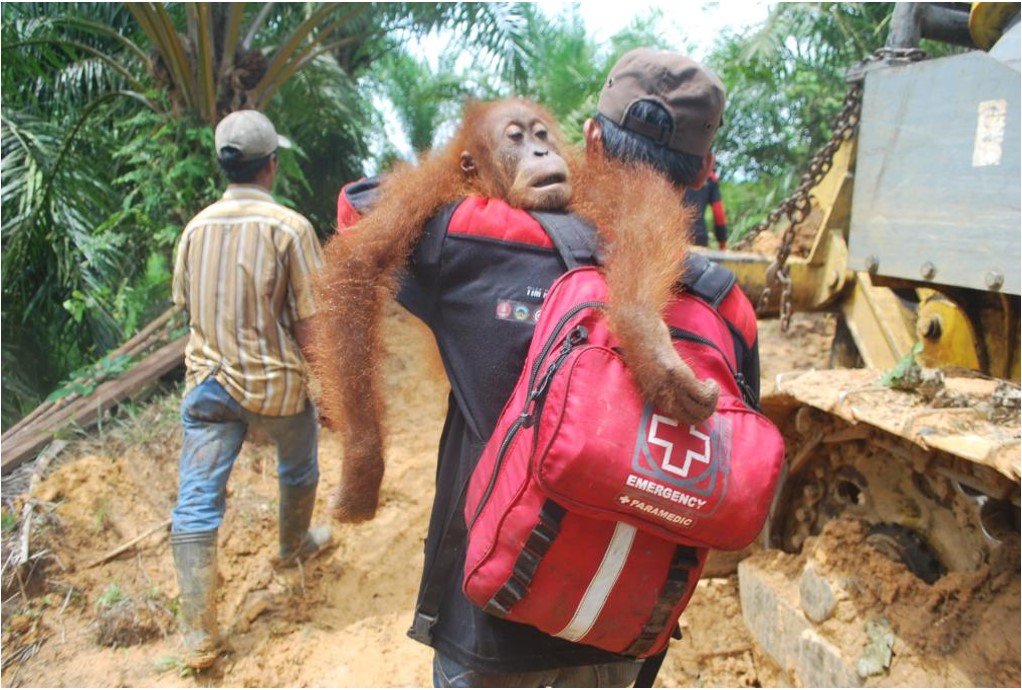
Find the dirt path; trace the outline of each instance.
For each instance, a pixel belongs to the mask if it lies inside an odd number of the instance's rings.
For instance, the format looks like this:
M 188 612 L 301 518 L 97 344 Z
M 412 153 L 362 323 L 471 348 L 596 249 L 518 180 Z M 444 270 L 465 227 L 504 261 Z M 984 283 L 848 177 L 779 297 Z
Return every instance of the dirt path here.
M 422 545 L 431 501 L 436 449 L 446 402 L 446 386 L 433 344 L 410 318 L 396 311 L 388 318 L 386 340 L 395 355 L 386 364 L 391 435 L 381 511 L 375 520 L 362 526 L 336 526 L 337 549 L 298 572 L 283 577 L 268 566 L 276 544 L 276 482 L 272 449 L 254 442 L 246 445 L 232 475 L 226 519 L 220 534 L 220 570 L 223 582 L 219 619 L 232 648 L 210 671 L 198 676 L 181 673 L 172 611 L 177 590 L 166 532 L 160 531 L 112 561 L 92 567 L 90 562 L 166 520 L 175 494 L 179 438 L 176 395 L 142 409 L 133 420 L 74 446 L 67 460 L 33 490 L 35 574 L 28 581 L 4 583 L 3 686 L 136 687 L 254 686 L 271 687 L 430 687 L 430 651 L 406 637 L 422 562 Z M 704 579 L 682 621 L 684 640 L 673 643 L 657 686 L 784 687 L 792 681 L 754 643 L 742 621 L 735 576 Z M 774 321 L 762 325 L 764 382 L 781 371 L 825 365 L 833 325 L 825 319 L 797 319 L 791 335 L 780 337 Z M 338 479 L 340 450 L 336 437 L 324 433 L 320 453 L 323 477 L 316 516 L 325 516 L 325 498 Z M 1016 607 L 1014 659 L 986 659 L 992 664 L 1018 664 Z M 5 561 L 16 544 L 4 537 Z

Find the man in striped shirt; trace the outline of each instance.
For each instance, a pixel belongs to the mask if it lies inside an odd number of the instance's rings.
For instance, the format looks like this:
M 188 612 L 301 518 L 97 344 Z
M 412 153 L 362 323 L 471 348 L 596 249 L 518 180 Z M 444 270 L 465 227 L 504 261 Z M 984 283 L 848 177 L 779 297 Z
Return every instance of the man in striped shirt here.
M 215 129 L 217 161 L 230 183 L 222 198 L 196 215 L 184 229 L 177 248 L 172 299 L 189 312 L 190 339 L 186 352 L 186 389 L 181 408 L 183 435 L 177 504 L 172 513 L 172 547 L 180 592 L 187 664 L 194 668 L 208 668 L 217 658 L 216 569 L 217 534 L 226 506 L 226 485 L 249 426 L 261 428 L 276 442 L 278 454 L 279 508 L 279 566 L 293 565 L 322 551 L 330 541 L 329 527 L 309 529 L 319 476 L 317 453 L 317 414 L 307 391 L 306 358 L 310 318 L 315 311 L 310 278 L 322 261 L 318 240 L 308 219 L 274 201 L 270 193 L 278 169 L 277 148 L 291 144 L 277 134 L 270 120 L 255 110 L 243 110 L 226 116 Z

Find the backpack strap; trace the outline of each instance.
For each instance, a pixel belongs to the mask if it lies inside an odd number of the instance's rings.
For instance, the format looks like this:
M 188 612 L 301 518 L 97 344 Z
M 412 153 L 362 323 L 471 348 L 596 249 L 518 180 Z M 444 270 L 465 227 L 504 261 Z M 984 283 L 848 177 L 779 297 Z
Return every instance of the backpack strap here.
M 656 639 L 671 622 L 671 615 L 674 604 L 681 599 L 688 589 L 695 586 L 690 577 L 692 571 L 700 567 L 700 558 L 697 548 L 678 544 L 676 548 L 669 569 L 667 577 L 648 622 L 639 636 L 623 654 L 630 656 L 639 656 L 649 651 Z
M 462 550 L 458 545 L 465 542 L 468 528 L 463 518 L 459 519 L 455 511 L 448 515 L 448 519 L 442 530 L 436 554 L 422 585 L 422 592 L 415 610 L 412 624 L 406 634 L 412 639 L 432 647 L 433 628 L 437 621 L 440 606 L 448 576 L 453 573 Z M 463 505 L 471 473 L 469 473 L 458 495 L 458 504 Z
M 634 688 L 652 688 L 669 648 L 665 647 L 661 652 L 645 659 L 641 665 L 639 672 L 632 686 Z
M 442 529 L 436 554 L 421 586 L 421 595 L 417 604 L 412 624 L 407 633 L 408 637 L 431 646 L 433 628 L 437 619 L 448 576 L 453 572 L 461 553 L 459 545 L 464 543 L 468 528 L 464 521 L 452 513 Z M 567 270 L 583 265 L 597 265 L 600 252 L 594 227 L 574 215 L 550 212 L 529 212 L 550 237 Z M 431 221 L 428 228 L 446 228 L 457 204 L 452 204 Z M 458 491 L 458 503 L 463 503 L 469 482 L 470 474 Z M 427 233 L 427 236 L 443 233 Z
M 591 224 L 574 214 L 547 212 L 530 212 L 531 216 L 536 220 L 550 237 L 568 271 L 583 265 L 598 265 L 602 263 L 603 253 L 598 243 L 596 230 Z
M 703 255 L 695 252 L 688 252 L 683 263 L 682 281 L 685 288 L 717 310 L 737 283 L 737 277 L 733 272 L 713 262 Z M 735 378 L 742 392 L 745 402 L 755 409 L 759 410 L 758 382 L 759 378 L 759 367 L 747 364 L 747 356 L 754 348 L 747 343 L 744 336 L 735 324 L 725 317 L 724 320 L 730 330 L 737 369 L 735 373 Z M 758 354 L 753 361 L 758 362 Z
M 735 274 L 711 261 L 703 255 L 695 252 L 687 252 L 683 264 L 683 283 L 687 289 L 717 309 L 737 280 Z
M 598 243 L 598 233 L 590 223 L 573 214 L 546 212 L 530 212 L 551 238 L 568 270 L 584 265 L 601 265 L 605 258 L 604 252 Z M 711 261 L 700 253 L 688 252 L 684 260 L 682 270 L 682 280 L 686 288 L 717 309 L 737 281 L 735 274 Z

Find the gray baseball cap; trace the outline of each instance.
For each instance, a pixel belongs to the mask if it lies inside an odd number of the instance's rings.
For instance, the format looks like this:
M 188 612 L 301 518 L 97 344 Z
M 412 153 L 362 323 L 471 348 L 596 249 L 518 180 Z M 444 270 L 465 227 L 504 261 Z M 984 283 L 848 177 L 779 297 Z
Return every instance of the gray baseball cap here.
M 598 112 L 623 128 L 647 137 L 670 150 L 701 156 L 706 154 L 720 125 L 725 102 L 725 89 L 719 78 L 707 68 L 695 60 L 675 53 L 640 47 L 623 55 L 611 70 L 597 105 Z M 644 100 L 660 104 L 670 113 L 673 123 L 671 130 L 664 130 L 630 116 L 630 110 L 635 103 Z
M 278 135 L 271 121 L 258 110 L 240 110 L 227 115 L 217 126 L 215 132 L 215 145 L 217 156 L 221 157 L 224 148 L 234 148 L 240 153 L 239 162 L 246 162 L 267 156 L 279 148 L 291 148 L 291 142 L 285 137 Z

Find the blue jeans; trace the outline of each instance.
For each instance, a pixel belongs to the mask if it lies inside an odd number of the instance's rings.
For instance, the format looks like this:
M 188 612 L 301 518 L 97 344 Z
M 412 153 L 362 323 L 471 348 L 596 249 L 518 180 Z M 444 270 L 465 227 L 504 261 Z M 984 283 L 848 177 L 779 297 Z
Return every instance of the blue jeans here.
M 258 415 L 242 408 L 215 379 L 209 378 L 188 392 L 181 404 L 183 442 L 179 467 L 179 489 L 177 503 L 172 512 L 172 533 L 213 531 L 219 528 L 226 508 L 226 488 L 229 477 L 250 425 L 263 429 L 277 444 L 278 482 L 283 486 L 305 487 L 317 484 L 319 478 L 317 441 L 318 437 L 317 414 L 310 400 L 304 411 L 295 415 L 276 417 Z
M 628 660 L 603 664 L 562 668 L 532 672 L 514 672 L 503 674 L 487 674 L 476 672 L 435 651 L 433 663 L 433 683 L 436 688 L 537 688 L 541 687 L 574 688 L 629 687 L 635 680 L 642 665 L 642 660 Z

